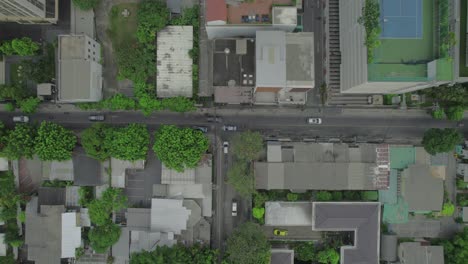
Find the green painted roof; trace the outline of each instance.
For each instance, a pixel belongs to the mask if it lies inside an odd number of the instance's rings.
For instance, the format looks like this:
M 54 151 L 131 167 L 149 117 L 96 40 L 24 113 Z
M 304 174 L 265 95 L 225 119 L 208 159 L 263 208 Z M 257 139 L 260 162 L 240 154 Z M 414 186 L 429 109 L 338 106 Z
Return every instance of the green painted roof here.
M 406 223 L 408 220 L 409 213 L 408 209 L 408 205 L 404 200 L 402 197 L 398 197 L 397 202 L 396 204 L 384 204 L 383 214 L 383 218 L 382 221 L 386 223 L 394 224 L 401 223 Z

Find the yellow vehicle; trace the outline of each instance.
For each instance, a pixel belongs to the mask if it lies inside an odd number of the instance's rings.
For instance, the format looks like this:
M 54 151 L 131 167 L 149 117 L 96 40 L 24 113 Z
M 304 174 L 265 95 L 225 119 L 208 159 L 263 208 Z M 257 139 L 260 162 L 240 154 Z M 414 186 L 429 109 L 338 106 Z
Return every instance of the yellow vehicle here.
M 274 235 L 279 236 L 286 236 L 288 233 L 288 231 L 286 230 L 274 229 Z

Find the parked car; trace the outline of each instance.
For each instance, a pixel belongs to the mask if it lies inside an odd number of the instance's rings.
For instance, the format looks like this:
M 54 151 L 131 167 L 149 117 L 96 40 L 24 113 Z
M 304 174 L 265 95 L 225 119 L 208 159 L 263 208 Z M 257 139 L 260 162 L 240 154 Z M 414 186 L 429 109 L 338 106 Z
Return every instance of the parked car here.
M 223 131 L 237 131 L 237 126 L 233 125 L 223 125 L 222 128 Z
M 238 201 L 234 200 L 232 202 L 232 216 L 237 216 L 237 202 Z
M 105 120 L 105 116 L 103 115 L 90 115 L 89 118 L 90 121 L 103 121 Z
M 224 154 L 228 154 L 229 143 L 226 141 L 224 141 L 223 144 L 223 150 Z
M 320 118 L 315 118 L 311 117 L 307 119 L 307 123 L 310 124 L 317 124 L 317 125 L 322 123 L 322 119 Z
M 27 116 L 14 116 L 13 118 L 13 122 L 15 122 L 28 123 L 29 121 L 29 117 Z
M 220 123 L 222 122 L 222 118 L 218 116 L 208 116 L 207 119 L 208 122 L 213 122 Z
M 289 233 L 288 232 L 287 230 L 279 229 L 274 229 L 274 235 L 279 236 L 285 236 Z
M 208 127 L 202 126 L 193 126 L 192 128 L 196 130 L 199 130 L 204 133 L 208 133 Z

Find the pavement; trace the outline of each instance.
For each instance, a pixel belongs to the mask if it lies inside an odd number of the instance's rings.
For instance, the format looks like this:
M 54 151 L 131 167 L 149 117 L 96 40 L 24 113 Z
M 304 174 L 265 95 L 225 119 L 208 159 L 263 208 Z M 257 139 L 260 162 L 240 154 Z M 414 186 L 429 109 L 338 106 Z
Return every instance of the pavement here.
M 319 241 L 322 237 L 322 233 L 318 231 L 313 231 L 311 226 L 262 226 L 263 230 L 265 234 L 269 240 L 285 240 L 308 241 Z M 273 233 L 274 229 L 287 230 L 287 236 L 275 236 Z

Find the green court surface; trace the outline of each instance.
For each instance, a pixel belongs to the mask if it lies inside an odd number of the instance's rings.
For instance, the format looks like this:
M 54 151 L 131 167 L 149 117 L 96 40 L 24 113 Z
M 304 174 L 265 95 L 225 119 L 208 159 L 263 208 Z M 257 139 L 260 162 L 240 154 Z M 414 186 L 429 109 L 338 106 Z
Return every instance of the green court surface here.
M 397 203 L 392 205 L 390 204 L 386 204 L 384 205 L 382 222 L 393 224 L 402 223 L 404 223 L 408 222 L 409 211 L 408 210 L 408 205 L 405 200 L 401 197 L 398 197 L 398 201 Z
M 427 78 L 427 70 L 426 63 L 435 59 L 436 51 L 434 44 L 434 1 L 430 0 L 423 0 L 423 20 L 422 25 L 423 39 L 380 39 L 381 45 L 374 50 L 374 59 L 373 64 L 369 65 L 368 76 L 369 80 L 385 81 L 384 77 L 394 81 L 421 81 L 417 78 Z M 386 66 L 375 66 L 375 64 L 383 64 Z M 409 79 L 408 75 L 415 79 Z M 418 65 L 424 65 L 424 71 L 422 66 Z
M 408 165 L 414 164 L 415 162 L 415 148 L 413 147 L 390 147 L 390 165 L 391 169 L 404 169 L 408 167 Z
M 449 81 L 453 80 L 453 64 L 451 60 L 444 58 L 446 59 L 438 59 L 437 62 L 437 77 L 436 77 L 438 81 Z
M 459 51 L 460 58 L 459 75 L 462 77 L 468 77 L 468 67 L 464 65 L 466 65 L 466 51 L 467 35 L 466 37 L 467 31 L 467 1 L 463 0 L 459 2 L 461 2 L 460 9 L 461 12 L 460 17 L 460 46 L 459 44 L 460 52 Z

